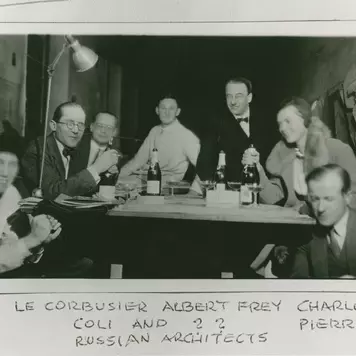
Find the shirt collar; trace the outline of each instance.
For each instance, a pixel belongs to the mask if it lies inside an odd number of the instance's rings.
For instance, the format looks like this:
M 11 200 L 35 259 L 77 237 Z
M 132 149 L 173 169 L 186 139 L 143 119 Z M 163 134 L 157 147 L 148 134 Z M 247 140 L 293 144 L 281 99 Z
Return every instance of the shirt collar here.
M 248 118 L 250 117 L 250 108 L 248 107 L 245 112 L 241 115 L 234 115 L 235 119 Z
M 93 139 L 91 139 L 91 149 L 95 149 L 96 152 L 98 149 L 105 150 L 107 147 L 107 145 L 101 146 Z
M 334 226 L 334 230 L 339 236 L 344 237 L 346 236 L 347 229 L 347 225 L 349 214 L 349 210 L 347 209 L 345 213 L 341 218 Z
M 55 140 L 56 142 L 61 155 L 62 157 L 63 155 L 63 150 L 65 147 L 59 140 L 55 138 Z
M 164 132 L 165 132 L 173 130 L 177 127 L 180 123 L 178 119 L 175 119 L 172 123 L 166 126 L 164 126 L 160 125 L 160 127 L 163 133 Z

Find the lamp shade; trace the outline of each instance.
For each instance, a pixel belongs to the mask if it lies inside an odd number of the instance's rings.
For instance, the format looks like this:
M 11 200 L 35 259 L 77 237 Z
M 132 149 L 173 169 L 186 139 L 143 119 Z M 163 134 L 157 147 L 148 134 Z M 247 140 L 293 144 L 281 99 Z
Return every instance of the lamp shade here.
M 84 46 L 80 45 L 79 41 L 77 40 L 69 40 L 71 49 L 72 47 L 73 53 L 72 58 L 77 72 L 84 72 L 94 67 L 98 60 L 98 56 L 95 52 L 88 48 Z

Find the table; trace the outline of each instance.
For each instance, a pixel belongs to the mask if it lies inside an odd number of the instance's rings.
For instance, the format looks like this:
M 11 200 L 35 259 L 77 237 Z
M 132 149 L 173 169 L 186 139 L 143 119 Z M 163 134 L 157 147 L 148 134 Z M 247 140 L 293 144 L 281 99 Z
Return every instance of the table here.
M 187 278 L 190 272 L 194 270 L 215 269 L 221 272 L 235 270 L 234 263 L 244 259 L 251 263 L 265 244 L 285 244 L 297 245 L 303 243 L 309 235 L 309 231 L 314 223 L 314 219 L 301 215 L 294 209 L 276 206 L 262 205 L 256 207 L 218 206 L 208 207 L 202 198 L 186 196 L 166 196 L 163 204 L 142 204 L 137 201 L 133 201 L 115 208 L 108 213 L 108 217 L 112 224 L 125 231 L 125 237 L 120 239 L 126 260 L 132 260 L 141 267 L 128 277 L 132 279 L 136 272 L 139 279 L 140 273 L 147 272 L 149 266 L 155 263 L 163 265 L 150 274 L 150 278 L 158 278 L 154 273 L 160 274 L 164 272 L 165 278 Z M 173 277 L 169 272 L 172 266 L 178 266 Z M 188 265 L 184 274 L 181 270 L 182 265 Z M 147 275 L 141 275 L 143 279 Z
M 122 217 L 154 218 L 169 219 L 196 220 L 204 220 L 226 222 L 234 222 L 286 224 L 309 225 L 314 224 L 314 220 L 308 216 L 300 215 L 295 209 L 269 205 L 259 205 L 258 207 L 218 206 L 210 207 L 206 206 L 205 200 L 201 198 L 185 196 L 184 197 L 174 196 L 166 196 L 163 204 L 141 204 L 136 201 L 132 201 L 124 205 L 120 205 L 109 212 L 108 215 Z

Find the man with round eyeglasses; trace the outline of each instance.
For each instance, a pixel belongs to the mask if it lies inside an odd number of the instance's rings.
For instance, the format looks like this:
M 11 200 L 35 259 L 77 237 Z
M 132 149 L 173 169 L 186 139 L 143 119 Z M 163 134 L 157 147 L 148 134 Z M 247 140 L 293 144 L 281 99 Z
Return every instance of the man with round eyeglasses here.
M 115 149 L 120 157 L 122 156 L 119 149 L 119 145 L 116 136 L 118 123 L 118 119 L 114 114 L 104 111 L 106 112 L 100 112 L 95 115 L 94 120 L 91 124 L 88 131 L 86 130 L 76 150 L 77 154 L 72 158 L 75 160 L 74 169 L 76 174 L 83 167 L 89 167 L 94 164 L 99 157 L 105 152 L 110 149 Z M 113 173 L 118 173 L 118 165 L 114 165 L 108 169 L 108 172 Z
M 85 131 L 86 115 L 83 109 L 79 104 L 71 102 L 65 102 L 57 107 L 49 124 L 52 132 L 47 139 L 42 187 L 41 188 L 45 199 L 54 199 L 61 194 L 72 196 L 87 195 L 95 191 L 100 179 L 100 174 L 117 165 L 119 156 L 117 150 L 107 150 L 93 162 L 88 165 L 88 161 L 79 160 L 75 158 L 79 153 L 77 149 Z M 22 160 L 22 165 L 25 184 L 30 191 L 38 187 L 43 144 L 43 138 L 39 138 L 30 144 Z

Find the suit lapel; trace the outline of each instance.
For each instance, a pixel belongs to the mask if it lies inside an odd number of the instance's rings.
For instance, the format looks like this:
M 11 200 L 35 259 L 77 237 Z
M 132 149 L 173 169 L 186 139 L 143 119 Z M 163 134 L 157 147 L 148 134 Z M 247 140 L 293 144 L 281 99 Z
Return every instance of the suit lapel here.
M 311 242 L 310 241 L 311 246 L 310 247 L 311 258 L 314 274 L 313 272 L 314 277 L 319 278 L 328 278 L 329 274 L 328 269 L 328 254 L 327 247 L 328 249 L 327 243 L 326 236 L 322 236 L 315 234 Z
M 88 133 L 83 136 L 72 157 L 70 161 L 69 170 L 69 174 L 67 175 L 71 176 L 78 173 L 84 169 L 87 168 L 89 160 L 90 155 L 91 141 L 91 133 Z
M 53 162 L 55 167 L 56 167 L 59 174 L 62 179 L 65 179 L 65 169 L 62 157 L 59 151 L 59 149 L 56 141 L 54 137 L 54 133 L 51 133 L 47 138 L 47 153 L 49 157 L 49 159 Z
M 356 211 L 350 209 L 350 213 L 347 224 L 347 230 L 345 242 L 346 246 L 346 258 L 350 273 L 356 276 Z

